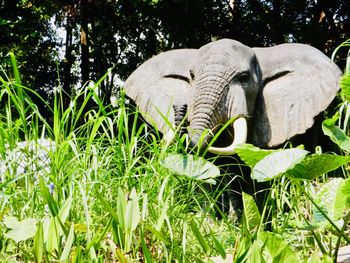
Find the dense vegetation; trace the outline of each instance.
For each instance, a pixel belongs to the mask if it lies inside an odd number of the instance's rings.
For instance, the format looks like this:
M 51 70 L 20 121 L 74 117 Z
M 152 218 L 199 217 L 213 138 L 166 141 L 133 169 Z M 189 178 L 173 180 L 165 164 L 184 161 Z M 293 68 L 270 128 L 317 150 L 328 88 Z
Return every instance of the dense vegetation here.
M 42 100 L 39 95 L 21 84 L 21 80 L 14 55 L 10 54 L 13 67 L 13 72 L 2 72 L 7 78 L 0 78 L 1 88 L 0 98 L 4 106 L 0 115 L 0 199 L 0 261 L 5 262 L 21 262 L 25 261 L 50 262 L 57 260 L 75 262 L 162 262 L 204 262 L 215 256 L 232 258 L 237 262 L 294 262 L 301 260 L 312 262 L 332 262 L 341 246 L 350 242 L 347 226 L 350 219 L 350 181 L 348 175 L 350 140 L 348 134 L 350 86 L 348 73 L 343 77 L 341 97 L 343 101 L 335 115 L 323 122 L 323 130 L 342 151 L 342 155 L 318 152 L 312 155 L 301 147 L 276 150 L 262 150 L 251 145 L 242 145 L 237 153 L 252 170 L 251 177 L 257 182 L 271 181 L 271 187 L 266 190 L 266 198 L 259 211 L 253 196 L 243 193 L 243 213 L 240 219 L 229 213 L 222 213 L 219 207 L 220 198 L 225 189 L 215 185 L 229 175 L 220 174 L 218 168 L 194 153 L 187 155 L 183 136 L 171 144 L 166 144 L 157 133 L 149 130 L 145 124 L 137 124 L 137 111 L 130 109 L 122 93 L 116 109 L 105 107 L 95 92 L 103 79 L 74 97 L 67 108 L 63 108 L 62 89 L 54 90 L 54 106 L 46 105 L 52 114 L 52 125 L 43 117 L 40 110 L 31 98 Z M 96 109 L 85 109 L 90 99 L 100 106 Z M 329 178 L 326 173 L 336 169 L 337 178 Z M 77 105 L 77 101 L 82 101 L 81 107 Z
M 350 147 L 349 127 L 350 111 L 350 62 L 345 63 L 350 42 L 345 41 L 340 49 L 335 48 L 349 36 L 349 2 L 340 0 L 330 1 L 218 1 L 187 0 L 109 1 L 54 1 L 2 0 L 0 4 L 0 250 L 0 262 L 205 262 L 214 257 L 233 258 L 235 262 L 333 262 L 336 258 L 339 248 L 350 243 L 348 224 L 350 219 L 350 184 L 348 167 Z M 284 42 L 306 42 L 325 51 L 329 56 L 335 49 L 334 58 L 345 69 L 338 105 L 329 110 L 329 118 L 323 122 L 322 129 L 339 149 L 338 153 L 323 153 L 319 146 L 313 154 L 300 147 L 275 150 L 263 150 L 250 145 L 242 145 L 237 151 L 244 164 L 232 163 L 250 168 L 254 182 L 270 182 L 270 187 L 265 190 L 265 199 L 258 208 L 254 195 L 242 194 L 243 210 L 241 217 L 221 211 L 222 194 L 227 191 L 224 183 L 244 174 L 230 175 L 220 173 L 214 159 L 207 160 L 186 148 L 185 137 L 177 137 L 173 143 L 165 143 L 159 134 L 138 120 L 139 112 L 132 107 L 122 91 L 117 94 L 114 108 L 108 101 L 117 78 L 124 80 L 139 63 L 160 51 L 180 47 L 198 47 L 213 39 L 229 36 L 251 46 L 266 46 Z M 63 27 L 66 36 L 64 44 L 57 34 L 57 27 Z

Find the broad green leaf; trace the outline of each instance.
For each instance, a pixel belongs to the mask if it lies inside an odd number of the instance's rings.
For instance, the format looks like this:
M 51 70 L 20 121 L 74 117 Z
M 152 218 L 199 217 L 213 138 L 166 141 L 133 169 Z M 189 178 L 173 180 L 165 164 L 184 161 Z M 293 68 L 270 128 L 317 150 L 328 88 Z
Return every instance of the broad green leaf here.
M 350 74 L 344 74 L 342 78 L 340 84 L 341 89 L 341 93 L 347 101 L 350 101 Z
M 242 196 L 244 212 L 244 217 L 247 229 L 251 233 L 255 232 L 259 227 L 260 226 L 261 216 L 257 206 L 252 196 L 249 195 L 244 192 L 242 192 Z
M 171 154 L 164 159 L 161 164 L 165 167 L 171 171 L 180 175 L 186 176 L 192 179 L 199 180 L 212 184 L 216 183 L 213 178 L 220 176 L 220 172 L 218 168 L 213 164 L 201 157 L 198 157 L 193 155 Z
M 263 257 L 262 253 L 261 253 L 259 245 L 257 241 L 258 240 L 254 240 L 254 241 L 250 248 L 248 254 L 249 252 L 248 260 L 245 262 L 250 263 L 262 263 L 266 262 Z
M 321 259 L 318 251 L 315 251 L 309 258 L 307 262 L 310 263 L 322 263 L 322 260 Z
M 322 125 L 322 129 L 325 135 L 329 136 L 331 140 L 335 143 L 343 150 L 347 152 L 350 152 L 350 139 L 339 127 L 335 125 L 335 119 L 327 119 L 323 121 Z
M 283 237 L 275 233 L 269 232 L 263 232 L 263 231 L 258 233 L 258 240 L 261 241 L 263 250 L 262 252 L 267 262 L 277 263 L 281 262 L 290 263 L 298 262 L 298 259 L 296 254 L 286 241 L 283 238 Z
M 74 224 L 72 221 L 68 237 L 67 238 L 66 243 L 64 247 L 63 251 L 60 257 L 60 261 L 67 261 L 69 258 L 70 252 L 73 244 L 74 236 Z
M 46 221 L 44 222 L 44 238 L 46 245 L 46 249 L 48 252 L 52 252 L 59 249 L 59 240 L 60 238 L 59 225 L 58 221 L 56 217 L 51 217 Z M 47 229 L 45 226 L 45 225 L 47 225 Z
M 56 218 L 60 226 L 59 231 L 60 236 L 62 236 L 64 233 L 67 237 L 68 233 L 68 228 L 67 230 L 64 224 L 69 214 L 71 206 L 73 199 L 71 195 L 66 199 L 66 201 L 65 202 L 59 211 L 59 212 Z
M 192 231 L 199 242 L 201 246 L 205 253 L 207 253 L 208 252 L 210 248 L 206 240 L 200 232 L 195 221 L 193 220 L 190 221 L 190 226 L 192 230 Z
M 127 199 L 126 195 L 122 189 L 120 187 L 118 190 L 117 208 L 117 210 L 118 222 L 121 228 L 124 229 L 125 223 L 126 207 L 127 203 Z
M 343 186 L 342 191 L 345 196 L 346 202 L 346 207 L 349 208 L 350 208 L 350 178 L 349 178 L 345 180 Z
M 274 152 L 281 151 L 279 150 L 267 150 L 261 149 L 251 144 L 240 144 L 235 148 L 237 153 L 241 159 L 245 163 L 250 167 L 252 168 L 253 167 L 266 156 Z
M 117 259 L 118 259 L 118 262 L 123 263 L 128 263 L 128 259 L 125 256 L 123 252 L 120 248 L 117 247 L 115 251 Z
M 67 199 L 62 207 L 59 212 L 58 216 L 59 216 L 62 223 L 66 223 L 65 222 L 67 218 L 68 217 L 72 202 L 73 199 L 71 195 L 67 198 Z
M 309 156 L 308 156 L 303 160 L 299 163 L 295 165 L 293 169 L 288 170 L 287 175 L 290 177 L 300 179 L 306 179 L 311 180 L 316 178 L 326 173 L 334 170 L 350 162 L 350 156 L 342 156 L 327 154 L 314 154 Z
M 240 242 L 238 242 L 238 247 L 235 252 L 234 255 L 234 262 L 246 262 L 249 255 L 250 248 L 252 244 L 251 241 L 252 243 L 251 237 L 247 235 L 246 235 L 241 238 L 240 237 Z
M 11 238 L 12 239 L 17 243 L 28 239 L 34 237 L 34 236 L 36 232 L 36 223 L 37 223 L 36 219 L 32 218 L 28 218 L 21 221 L 18 221 L 16 217 L 15 217 L 10 216 L 5 218 L 3 222 L 6 227 L 10 229 L 5 235 L 7 238 Z
M 34 242 L 33 246 L 35 261 L 38 262 L 42 262 L 44 247 L 44 239 L 43 226 L 42 222 L 39 221 L 37 224 L 37 228 L 36 233 L 34 237 Z
M 58 210 L 58 206 L 56 202 L 47 189 L 46 185 L 45 185 L 43 180 L 40 176 L 39 182 L 43 195 L 46 200 L 50 205 L 48 205 L 52 214 L 56 214 L 58 216 L 53 216 L 44 220 L 43 226 L 44 236 L 44 240 L 46 244 L 46 247 L 48 251 L 56 250 L 58 247 L 58 241 L 62 235 L 68 236 L 68 229 L 65 228 L 64 222 L 68 216 L 70 209 L 72 201 L 71 195 L 66 201 L 59 212 L 55 212 Z
M 334 261 L 331 257 L 325 254 L 323 254 L 321 260 L 322 258 L 322 263 L 333 263 Z
M 308 260 L 307 263 L 333 263 L 334 261 L 329 256 L 324 254 L 321 256 L 320 257 L 319 251 L 315 251 Z
M 315 197 L 314 201 L 331 220 L 335 223 L 342 217 L 346 207 L 346 196 L 343 192 L 343 187 L 345 180 L 341 178 L 333 178 L 328 182 L 323 185 L 322 186 Z M 328 226 L 328 221 L 318 209 L 315 206 L 313 209 L 314 220 L 316 223 L 324 226 Z
M 288 149 L 272 153 L 265 157 L 254 166 L 252 173 L 252 178 L 259 182 L 263 182 L 271 180 L 278 177 L 284 173 L 291 169 L 297 164 L 301 162 L 304 159 L 308 152 L 304 150 L 296 148 Z
M 138 204 L 139 199 L 136 192 L 136 191 L 134 187 L 131 191 L 128 202 L 127 203 L 125 216 L 125 220 L 126 228 L 132 231 L 134 231 L 139 223 L 140 219 L 140 217 L 139 202 Z

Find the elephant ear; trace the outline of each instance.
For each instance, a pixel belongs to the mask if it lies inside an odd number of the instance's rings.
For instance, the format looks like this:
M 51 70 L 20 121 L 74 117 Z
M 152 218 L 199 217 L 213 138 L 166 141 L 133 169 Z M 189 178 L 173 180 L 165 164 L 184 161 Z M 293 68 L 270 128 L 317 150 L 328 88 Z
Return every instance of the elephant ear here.
M 189 103 L 191 94 L 190 87 L 190 75 L 189 71 L 197 54 L 197 50 L 193 49 L 181 49 L 162 53 L 150 59 L 144 63 L 133 72 L 125 82 L 125 89 L 127 96 L 131 98 L 137 105 L 146 121 L 165 134 L 169 129 L 171 125 L 174 126 L 174 114 L 173 105 L 184 105 Z
M 310 46 L 301 44 L 284 44 L 273 47 L 267 48 L 253 48 L 256 54 L 261 71 L 262 77 L 262 89 L 257 99 L 252 122 L 252 130 L 251 139 L 254 144 L 261 146 L 267 146 L 271 147 L 280 145 L 297 134 L 302 134 L 313 125 L 315 116 L 326 109 L 335 97 L 339 87 L 339 81 L 341 74 L 340 69 L 326 56 L 318 50 Z

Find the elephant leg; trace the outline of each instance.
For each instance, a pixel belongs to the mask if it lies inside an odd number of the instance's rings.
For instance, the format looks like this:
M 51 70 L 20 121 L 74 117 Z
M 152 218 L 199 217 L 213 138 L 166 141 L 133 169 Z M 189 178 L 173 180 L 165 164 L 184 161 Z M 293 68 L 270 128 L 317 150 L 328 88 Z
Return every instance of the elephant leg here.
M 270 183 L 259 183 L 253 180 L 250 175 L 252 170 L 237 156 L 220 156 L 219 158 L 215 158 L 214 164 L 220 168 L 220 172 L 223 176 L 221 181 L 216 185 L 217 189 L 222 193 L 218 199 L 217 207 L 220 209 L 221 213 L 232 215 L 237 217 L 238 220 L 242 219 L 243 208 L 242 195 L 242 191 L 254 197 L 256 203 L 261 213 L 262 211 L 269 191 Z M 215 156 L 209 153 L 208 158 L 212 158 Z

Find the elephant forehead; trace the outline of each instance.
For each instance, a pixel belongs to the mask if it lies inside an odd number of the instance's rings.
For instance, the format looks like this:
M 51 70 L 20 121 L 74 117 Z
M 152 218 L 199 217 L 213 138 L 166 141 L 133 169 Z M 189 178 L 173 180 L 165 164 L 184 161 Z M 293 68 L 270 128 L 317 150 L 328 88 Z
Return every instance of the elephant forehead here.
M 222 56 L 221 60 L 219 57 L 213 58 L 203 59 L 197 66 L 199 70 L 198 72 L 201 73 L 210 74 L 211 72 L 215 72 L 225 74 L 230 74 L 230 76 L 236 72 L 250 71 L 252 67 L 251 64 L 250 60 L 243 58 L 239 56 L 235 56 L 231 54 L 232 55 Z
M 234 67 L 238 69 L 247 70 L 249 69 L 253 59 L 255 55 L 252 49 L 236 41 L 228 40 L 230 41 L 218 41 L 210 43 L 204 46 L 199 50 L 197 60 L 198 58 L 197 64 L 198 66 L 207 67 L 207 69 L 215 69 L 215 66 L 219 66 Z

